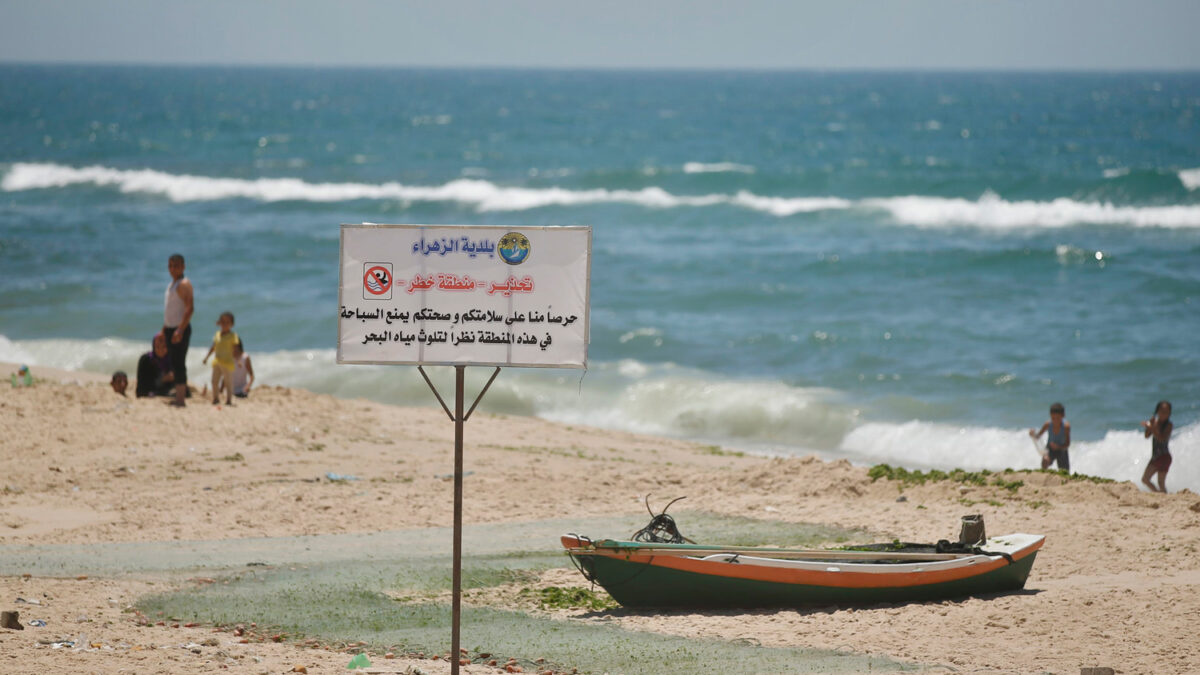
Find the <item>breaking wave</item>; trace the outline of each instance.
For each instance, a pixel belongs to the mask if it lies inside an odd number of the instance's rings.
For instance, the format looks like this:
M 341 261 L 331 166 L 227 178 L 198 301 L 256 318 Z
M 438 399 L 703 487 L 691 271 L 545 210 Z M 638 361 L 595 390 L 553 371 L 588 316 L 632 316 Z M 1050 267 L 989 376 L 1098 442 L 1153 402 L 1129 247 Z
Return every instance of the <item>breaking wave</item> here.
M 1009 429 L 982 427 L 964 427 L 916 421 L 901 424 L 869 423 L 859 426 L 848 434 L 839 449 L 861 463 L 888 463 L 909 468 L 959 468 L 970 470 L 1036 469 L 1040 467 L 1040 455 L 1025 429 Z M 1073 441 L 1070 448 L 1071 472 L 1139 483 L 1150 456 L 1150 443 L 1140 431 L 1109 430 L 1097 441 Z M 1200 486 L 1200 463 L 1177 463 L 1169 473 L 1168 488 L 1172 491 L 1186 488 L 1196 491 Z M 1177 456 L 1200 447 L 1200 425 L 1194 424 L 1176 428 L 1171 440 L 1172 453 Z
M 1062 197 L 1049 201 L 1007 201 L 988 191 L 977 200 L 912 196 L 862 200 L 863 204 L 887 211 L 899 222 L 915 226 L 930 227 L 968 225 L 996 229 L 1012 229 L 1032 226 L 1049 228 L 1085 224 L 1110 224 L 1143 227 L 1185 228 L 1200 227 L 1200 206 L 1190 205 L 1158 206 L 1136 206 L 1097 202 L 1082 202 Z
M 237 179 L 166 173 L 154 170 L 127 170 L 96 166 L 79 168 L 47 163 L 15 163 L 4 176 L 0 186 L 5 191 L 64 188 L 81 184 L 115 188 L 121 192 L 159 195 L 176 202 L 248 199 L 270 202 L 289 201 L 332 202 L 359 200 L 398 200 L 408 202 L 453 202 L 483 211 L 519 211 L 552 206 L 571 206 L 607 203 L 635 205 L 655 209 L 691 207 L 733 206 L 781 217 L 814 212 L 854 209 L 884 215 L 899 224 L 921 227 L 969 226 L 992 229 L 1049 228 L 1085 224 L 1106 224 L 1145 227 L 1185 228 L 1200 227 L 1200 205 L 1136 206 L 1058 198 L 1050 201 L 1008 201 L 989 191 L 977 199 L 913 196 L 866 198 L 854 200 L 837 197 L 779 197 L 758 195 L 744 190 L 731 194 L 676 195 L 656 186 L 630 190 L 511 187 L 476 179 L 461 179 L 434 186 L 420 186 L 397 183 L 315 183 L 293 178 Z M 1191 189 L 1200 183 L 1200 169 L 1179 172 L 1182 181 Z
M 853 406 L 842 392 L 816 387 L 799 387 L 771 379 L 739 380 L 673 364 L 653 364 L 629 359 L 592 364 L 587 373 L 562 374 L 536 369 L 510 369 L 492 385 L 480 408 L 489 412 L 537 417 L 557 422 L 680 438 L 763 454 L 786 456 L 817 454 L 827 459 L 847 458 L 858 464 L 886 463 L 917 469 L 1004 470 L 1040 467 L 1040 458 L 1025 429 L 959 426 L 915 420 L 901 423 L 867 421 L 867 412 Z M 401 406 L 436 407 L 424 379 L 412 368 L 336 365 L 334 349 L 304 349 L 253 353 L 257 383 L 298 388 L 345 398 L 364 398 Z M 116 338 L 93 340 L 61 339 L 11 341 L 0 334 L 0 362 L 28 363 L 36 376 L 39 366 L 107 374 L 118 368 L 132 372 L 145 343 Z M 1139 431 L 1109 430 L 1097 441 L 1076 440 L 1071 446 L 1071 465 L 1074 472 L 1138 482 L 1149 458 L 1149 443 Z M 1170 472 L 1169 489 L 1200 491 L 1200 462 L 1181 462 Z M 1200 424 L 1177 427 L 1170 444 L 1177 456 L 1192 457 L 1200 447 Z M 454 389 L 449 368 L 429 367 L 429 374 L 442 393 Z M 485 367 L 467 371 L 467 390 L 479 392 L 489 374 Z M 199 350 L 190 351 L 189 365 L 202 372 Z
M 1200 189 L 1200 168 L 1191 168 L 1193 169 L 1180 170 L 1178 173 L 1179 178 L 1184 187 L 1190 190 Z
M 742 173 L 751 174 L 757 170 L 753 166 L 729 162 L 707 163 L 695 162 L 688 162 L 683 165 L 683 172 L 689 174 L 712 173 Z

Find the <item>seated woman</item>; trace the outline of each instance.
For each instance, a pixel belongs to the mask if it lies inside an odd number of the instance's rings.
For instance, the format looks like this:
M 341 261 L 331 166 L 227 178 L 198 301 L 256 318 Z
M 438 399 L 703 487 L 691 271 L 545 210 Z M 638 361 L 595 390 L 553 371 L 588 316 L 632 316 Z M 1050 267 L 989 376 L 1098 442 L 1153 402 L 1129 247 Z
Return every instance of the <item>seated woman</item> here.
M 168 356 L 166 339 L 161 332 L 155 335 L 152 342 L 153 346 L 151 351 L 145 353 L 139 358 L 137 370 L 136 389 L 136 397 L 169 396 L 174 395 L 174 377 L 170 360 Z

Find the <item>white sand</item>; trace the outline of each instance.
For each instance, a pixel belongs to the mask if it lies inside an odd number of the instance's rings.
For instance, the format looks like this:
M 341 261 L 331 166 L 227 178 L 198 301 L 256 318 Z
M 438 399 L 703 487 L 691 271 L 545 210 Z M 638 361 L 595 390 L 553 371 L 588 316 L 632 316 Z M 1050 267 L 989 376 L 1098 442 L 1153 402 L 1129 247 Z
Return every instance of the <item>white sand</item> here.
M 1054 475 L 1032 474 L 1018 492 L 945 483 L 908 488 L 901 503 L 896 483 L 871 482 L 864 468 L 810 458 L 785 460 L 715 454 L 685 442 L 476 413 L 466 426 L 468 484 L 463 519 L 470 524 L 645 513 L 640 495 L 688 496 L 688 509 L 787 522 L 813 522 L 871 530 L 886 538 L 921 541 L 955 537 L 960 515 L 983 512 L 990 535 L 1027 531 L 1048 536 L 1025 592 L 995 598 L 856 609 L 619 615 L 615 620 L 628 627 L 686 636 L 755 640 L 764 645 L 847 649 L 967 672 L 1076 673 L 1084 666 L 1112 666 L 1120 672 L 1200 672 L 1193 655 L 1200 608 L 1200 498 L 1188 492 L 1166 495 L 1144 493 L 1131 484 L 1065 483 Z M 453 428 L 440 409 L 408 409 L 266 386 L 231 408 L 198 401 L 178 411 L 155 399 L 122 399 L 109 390 L 106 377 L 35 369 L 40 381 L 33 389 L 0 387 L 0 549 L 35 544 L 216 539 L 444 527 L 451 524 L 452 486 L 438 476 L 452 471 Z M 118 579 L 0 578 L 0 608 L 69 628 L 0 629 L 0 672 L 208 672 L 227 665 L 230 672 L 286 672 L 301 663 L 312 672 L 344 671 L 348 655 L 286 643 L 240 643 L 234 635 L 200 627 L 141 626 L 125 608 L 142 594 L 164 590 L 161 582 L 126 575 Z M 329 471 L 355 475 L 371 486 L 361 497 L 327 481 L 309 482 Z M 53 649 L 37 641 L 65 633 L 85 633 L 94 650 Z M 449 672 L 444 660 L 374 661 L 394 672 L 414 664 L 427 672 Z M 42 608 L 16 603 L 16 597 L 45 600 Z M 470 665 L 462 672 L 496 672 L 487 666 Z M 592 536 L 625 536 L 625 532 L 594 532 Z

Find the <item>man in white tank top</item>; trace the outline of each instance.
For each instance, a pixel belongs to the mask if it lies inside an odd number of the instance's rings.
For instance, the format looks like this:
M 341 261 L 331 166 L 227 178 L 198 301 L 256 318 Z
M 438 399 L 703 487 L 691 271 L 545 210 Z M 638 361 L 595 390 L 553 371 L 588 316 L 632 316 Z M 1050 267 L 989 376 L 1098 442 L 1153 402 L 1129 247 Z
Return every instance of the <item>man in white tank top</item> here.
M 190 341 L 191 331 L 190 321 L 194 312 L 193 284 L 184 276 L 185 262 L 183 256 L 177 253 L 170 256 L 168 263 L 168 270 L 172 279 L 165 292 L 163 334 L 168 344 L 168 353 L 174 374 L 175 388 L 175 399 L 171 404 L 180 407 L 185 405 L 187 386 L 186 357 Z

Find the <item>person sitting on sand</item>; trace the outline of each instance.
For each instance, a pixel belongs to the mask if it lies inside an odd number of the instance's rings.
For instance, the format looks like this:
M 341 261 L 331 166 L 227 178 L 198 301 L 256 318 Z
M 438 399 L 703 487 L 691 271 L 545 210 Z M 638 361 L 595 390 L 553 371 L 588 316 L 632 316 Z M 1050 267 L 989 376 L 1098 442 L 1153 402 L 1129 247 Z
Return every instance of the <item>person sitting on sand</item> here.
M 235 367 L 232 377 L 233 396 L 240 398 L 247 398 L 255 378 L 250 356 L 244 352 L 244 341 L 240 338 L 233 348 Z
M 225 391 L 226 405 L 232 405 L 232 375 L 235 368 L 234 352 L 234 346 L 240 341 L 237 335 L 232 329 L 235 320 L 232 312 L 224 311 L 217 320 L 218 330 L 213 337 L 213 343 L 201 363 L 206 363 L 210 356 L 213 357 L 212 376 L 213 397 L 212 404 L 219 404 L 221 391 Z
M 138 362 L 135 395 L 138 397 L 171 396 L 175 386 L 174 376 L 166 339 L 163 333 L 159 332 L 152 339 L 152 349 L 141 355 Z
M 126 398 L 126 392 L 128 385 L 128 379 L 127 375 L 124 371 L 118 370 L 113 373 L 110 381 L 110 385 L 114 392 Z
M 21 365 L 17 373 L 13 373 L 10 378 L 11 384 L 14 387 L 24 386 L 28 387 L 33 385 L 34 380 L 29 368 L 27 365 Z
M 1056 402 L 1050 406 L 1050 415 L 1051 419 L 1044 423 L 1040 430 L 1029 429 L 1029 435 L 1036 440 L 1044 433 L 1048 432 L 1046 448 L 1048 452 L 1043 458 L 1041 468 L 1046 470 L 1056 461 L 1059 470 L 1070 472 L 1068 449 L 1070 445 L 1070 424 L 1064 419 L 1065 411 L 1063 404 Z
M 1142 477 L 1142 481 L 1151 491 L 1166 492 L 1165 479 L 1172 462 L 1172 457 L 1169 450 L 1169 441 L 1173 428 L 1173 424 L 1170 420 L 1172 409 L 1170 402 L 1164 400 L 1157 403 L 1153 417 L 1142 423 L 1144 430 L 1145 437 L 1152 438 L 1152 457 Z M 1158 473 L 1158 487 L 1149 480 Z

